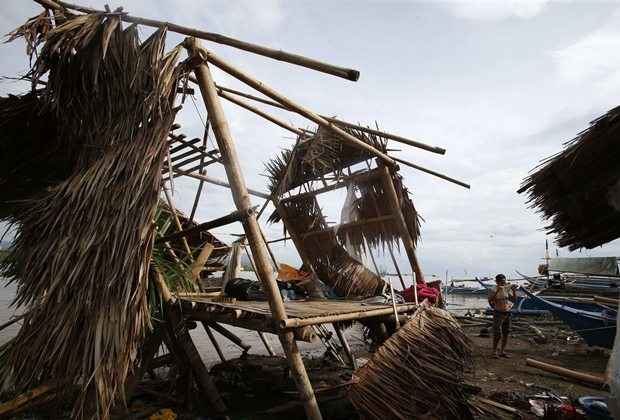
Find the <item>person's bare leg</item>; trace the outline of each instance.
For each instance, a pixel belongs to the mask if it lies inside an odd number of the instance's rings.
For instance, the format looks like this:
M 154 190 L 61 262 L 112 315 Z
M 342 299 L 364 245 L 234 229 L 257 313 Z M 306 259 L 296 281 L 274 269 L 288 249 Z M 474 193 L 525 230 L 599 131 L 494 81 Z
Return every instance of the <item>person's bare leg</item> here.
M 500 342 L 500 334 L 493 332 L 493 357 L 496 357 L 496 359 L 499 355 L 497 350 L 499 342 Z
M 505 353 L 505 349 L 508 341 L 509 335 L 509 328 L 508 323 L 510 322 L 509 319 L 508 319 L 503 322 L 501 331 L 502 333 L 500 351 L 500 355 L 503 357 L 510 357 Z

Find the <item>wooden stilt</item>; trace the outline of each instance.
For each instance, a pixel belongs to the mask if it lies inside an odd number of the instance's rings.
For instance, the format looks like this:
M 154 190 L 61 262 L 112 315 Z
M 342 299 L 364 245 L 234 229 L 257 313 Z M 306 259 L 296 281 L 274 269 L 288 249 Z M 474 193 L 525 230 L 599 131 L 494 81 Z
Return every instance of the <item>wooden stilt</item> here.
M 251 209 L 251 203 L 232 136 L 218 96 L 212 76 L 208 66 L 204 62 L 194 69 L 208 113 L 212 128 L 216 138 L 225 166 L 227 177 L 231 187 L 233 198 L 238 210 L 246 211 Z M 270 309 L 274 319 L 281 322 L 287 319 L 286 311 L 269 260 L 265 244 L 260 234 L 260 229 L 255 215 L 252 211 L 249 216 L 243 222 L 244 228 L 256 265 L 257 275 L 268 298 Z M 296 382 L 307 417 L 313 420 L 318 420 L 322 418 L 315 395 L 307 374 L 292 331 L 284 330 L 279 334 L 281 342 L 290 365 L 292 375 Z M 189 38 L 184 42 L 191 56 L 206 56 L 206 51 L 199 49 L 195 39 Z
M 209 327 L 217 332 L 241 348 L 244 352 L 248 352 L 252 346 L 246 343 L 239 337 L 221 325 L 215 322 L 207 323 Z
M 270 356 L 275 356 L 275 353 L 271 345 L 268 341 L 263 332 L 259 331 L 258 330 L 258 334 L 265 347 L 267 351 Z
M 202 324 L 204 329 L 207 334 L 217 353 L 219 357 L 222 362 L 226 362 L 226 359 L 217 341 L 207 323 L 203 322 Z
M 390 171 L 386 165 L 380 165 L 382 172 L 382 181 L 387 201 L 388 199 L 393 210 L 393 215 L 400 234 L 401 239 L 410 262 L 412 270 L 416 275 L 417 281 L 423 282 L 424 280 L 415 252 L 415 245 L 403 216 L 398 195 L 395 189 Z
M 181 314 L 180 309 L 165 282 L 162 275 L 159 271 L 155 271 L 153 277 L 165 303 L 164 307 L 164 311 L 167 321 L 166 325 L 167 333 L 171 341 L 171 346 L 176 354 L 184 359 L 180 362 L 191 366 L 194 377 L 199 388 L 202 393 L 208 400 L 210 404 L 210 408 L 218 415 L 223 415 L 227 409 L 201 358 L 199 353 L 195 346 L 187 329 L 185 320 Z
M 357 363 L 349 344 L 340 326 L 334 322 L 333 327 L 339 339 L 346 356 L 348 358 L 350 366 L 354 369 L 357 369 Z

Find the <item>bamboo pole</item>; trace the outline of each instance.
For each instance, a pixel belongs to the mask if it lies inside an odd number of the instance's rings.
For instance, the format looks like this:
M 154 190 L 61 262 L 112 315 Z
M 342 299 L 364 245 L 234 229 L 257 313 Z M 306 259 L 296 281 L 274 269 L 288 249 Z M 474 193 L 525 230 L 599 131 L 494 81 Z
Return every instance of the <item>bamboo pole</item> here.
M 284 121 L 261 110 L 245 102 L 235 98 L 234 96 L 228 94 L 223 91 L 219 90 L 218 93 L 219 96 L 247 110 L 252 112 L 273 123 L 299 136 L 303 136 L 304 134 L 302 131 L 296 128 Z
M 388 249 L 391 259 L 393 263 L 401 284 L 403 288 L 403 292 L 406 288 L 405 284 L 404 279 L 400 270 L 392 249 L 391 244 L 388 244 Z
M 446 149 L 439 147 L 426 144 L 419 141 L 410 139 L 394 134 L 389 133 L 352 123 L 324 115 L 319 115 L 329 121 L 337 124 L 346 126 L 362 132 L 377 135 L 387 139 L 393 140 L 407 145 L 425 150 L 442 155 L 446 153 Z M 218 85 L 218 90 L 236 95 L 268 105 L 289 111 L 294 111 L 279 103 L 253 95 Z M 190 78 L 191 82 L 196 80 Z
M 219 149 L 223 158 L 228 179 L 235 204 L 240 211 L 247 211 L 252 207 L 233 139 L 209 68 L 205 61 L 194 70 L 204 100 Z M 274 321 L 285 321 L 288 317 L 269 261 L 265 245 L 260 234 L 260 230 L 255 214 L 251 213 L 244 221 L 244 228 L 257 268 L 257 273 L 268 299 Z M 283 347 L 291 368 L 291 373 L 296 382 L 307 417 L 312 420 L 322 419 L 318 404 L 308 377 L 292 331 L 282 331 L 279 335 Z M 201 51 L 195 39 L 189 38 L 185 40 L 185 46 L 193 58 Z
M 204 267 L 214 248 L 212 244 L 207 242 L 202 248 L 200 253 L 197 258 L 192 265 L 191 270 L 191 276 L 193 281 L 198 283 L 200 279 L 200 275 Z
M 190 221 L 195 221 L 195 216 L 205 182 L 204 180 L 200 180 L 190 214 Z M 209 129 L 209 123 L 207 118 L 202 144 L 202 146 L 206 152 L 207 146 L 208 135 Z M 199 171 L 200 175 L 206 175 L 206 170 L 204 169 L 205 163 L 205 156 L 204 154 L 200 162 L 200 169 Z M 171 179 L 175 178 L 171 175 Z
M 392 158 L 396 161 L 410 167 L 426 173 L 440 178 L 468 189 L 470 189 L 470 185 L 466 183 L 437 172 L 423 167 L 399 158 Z
M 392 307 L 391 307 L 363 311 L 358 311 L 349 313 L 311 317 L 307 318 L 290 318 L 279 322 L 281 328 L 295 328 L 320 324 L 355 320 L 375 317 L 379 317 L 394 314 L 394 311 Z M 418 307 L 414 304 L 401 304 L 397 306 L 397 313 L 405 313 L 413 311 Z
M 242 349 L 244 353 L 249 351 L 251 349 L 251 345 L 246 343 L 239 337 L 221 325 L 215 322 L 207 322 L 208 326 L 235 344 Z
M 604 386 L 606 382 L 604 377 L 590 374 L 568 369 L 558 366 L 528 358 L 526 358 L 526 365 L 537 368 L 547 372 L 553 373 L 566 378 L 590 383 L 602 386 Z
M 387 164 L 393 166 L 395 165 L 395 161 L 387 155 L 343 130 L 314 112 L 304 107 L 297 104 L 279 93 L 264 83 L 257 80 L 240 70 L 229 64 L 211 52 L 203 49 L 201 50 L 202 58 L 213 64 L 225 72 L 250 86 L 277 101 L 286 107 L 319 125 L 324 127 L 332 132 L 353 146 L 365 151 L 379 158 Z
M 174 172 L 200 180 L 204 181 L 211 184 L 221 186 L 227 188 L 231 188 L 229 183 L 225 181 L 214 178 L 207 175 L 197 174 L 191 173 L 181 170 L 174 169 Z M 271 197 L 267 194 L 253 189 L 248 189 L 248 193 L 255 196 L 261 198 L 268 199 Z
M 270 356 L 275 356 L 275 353 L 271 345 L 268 341 L 263 332 L 261 331 L 259 331 L 257 332 L 267 351 Z
M 311 69 L 324 73 L 329 74 L 352 81 L 357 81 L 359 78 L 359 71 L 352 69 L 340 67 L 296 54 L 270 48 L 211 32 L 204 31 L 183 26 L 170 22 L 162 21 L 140 17 L 130 15 L 126 13 L 114 13 L 123 21 L 158 28 L 166 28 L 168 31 L 225 45 L 266 57 Z M 94 9 L 72 4 L 58 0 L 33 0 L 45 7 L 58 10 L 65 8 L 76 10 L 85 13 L 106 13 L 106 11 Z
M 400 327 L 400 322 L 398 314 L 397 307 L 396 309 L 395 295 L 391 281 L 392 280 L 388 278 L 388 282 L 390 289 L 392 304 L 395 320 L 395 326 L 397 331 Z
M 349 344 L 341 328 L 337 323 L 332 323 L 333 327 L 336 333 L 344 351 L 347 358 L 352 369 L 357 369 L 357 363 Z
M 386 197 L 393 209 L 397 227 L 399 231 L 405 249 L 411 265 L 412 271 L 415 275 L 414 290 L 418 279 L 424 281 L 421 269 L 420 269 L 415 252 L 415 246 L 401 210 L 400 201 L 397 193 L 395 189 L 390 171 L 386 166 L 380 165 L 382 173 L 382 180 Z
M 164 193 L 168 204 L 170 208 L 170 212 L 174 221 L 178 231 L 182 233 L 183 229 L 178 216 L 177 212 L 170 195 L 167 189 L 163 188 Z M 192 261 L 193 255 L 186 238 L 182 235 L 182 242 L 184 246 L 188 256 Z
M 202 325 L 215 349 L 219 357 L 222 362 L 226 362 L 226 359 L 220 347 L 209 326 L 206 322 L 203 322 Z
M 57 381 L 51 381 L 53 382 L 46 383 L 19 395 L 11 400 L 0 404 L 0 417 L 5 418 L 11 418 L 20 411 L 25 409 L 38 398 L 55 391 L 60 387 L 61 383 Z

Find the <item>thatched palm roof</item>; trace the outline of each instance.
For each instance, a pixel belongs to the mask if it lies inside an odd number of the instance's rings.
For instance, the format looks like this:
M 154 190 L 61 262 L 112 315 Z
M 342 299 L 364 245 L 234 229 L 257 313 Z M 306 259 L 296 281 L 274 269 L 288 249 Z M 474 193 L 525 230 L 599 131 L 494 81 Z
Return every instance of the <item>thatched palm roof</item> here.
M 56 16 L 53 22 L 45 11 L 14 32 L 14 37 L 25 36 L 31 53 L 42 44 L 28 76 L 36 86 L 38 79 L 46 78 L 45 87 L 20 98 L 8 98 L 0 101 L 0 127 L 11 127 L 10 133 L 0 129 L 0 148 L 21 158 L 1 169 L 0 183 L 14 188 L 8 198 L 21 200 L 8 203 L 3 193 L 0 218 L 15 224 L 17 233 L 11 253 L 0 268 L 2 273 L 18 284 L 16 303 L 28 313 L 18 334 L 13 340 L 3 372 L 18 390 L 25 390 L 52 380 L 77 385 L 81 391 L 74 406 L 73 417 L 82 418 L 87 400 L 96 411 L 87 414 L 107 419 L 112 405 L 122 400 L 125 381 L 135 362 L 138 347 L 149 322 L 147 302 L 147 278 L 154 232 L 153 220 L 160 190 L 162 169 L 167 145 L 166 138 L 174 119 L 173 103 L 179 76 L 176 62 L 180 49 L 164 54 L 166 30 L 157 30 L 147 41 L 140 43 L 136 26 L 123 29 L 118 16 L 101 14 Z M 52 160 L 59 155 L 59 147 L 67 158 L 56 163 Z
M 620 135 L 620 107 L 616 107 L 601 117 L 591 122 L 590 127 L 566 144 L 565 150 L 546 160 L 530 175 L 523 182 L 518 192 L 528 194 L 528 202 L 551 222 L 546 228 L 549 233 L 557 235 L 558 246 L 567 246 L 572 250 L 580 248 L 593 248 L 620 237 Z

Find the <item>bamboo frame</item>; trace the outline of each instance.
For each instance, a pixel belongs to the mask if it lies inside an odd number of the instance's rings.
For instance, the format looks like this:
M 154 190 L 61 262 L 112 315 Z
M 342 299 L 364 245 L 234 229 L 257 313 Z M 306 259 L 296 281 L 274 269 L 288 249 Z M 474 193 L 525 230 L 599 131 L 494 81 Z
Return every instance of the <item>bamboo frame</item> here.
M 352 69 L 340 67 L 296 54 L 286 52 L 243 41 L 219 34 L 195 29 L 168 22 L 134 16 L 124 13 L 114 13 L 123 21 L 158 28 L 165 28 L 169 31 L 184 35 L 206 40 L 220 44 L 226 45 L 262 56 L 304 67 L 353 81 L 359 80 L 359 71 Z M 47 8 L 59 10 L 66 8 L 76 10 L 85 13 L 108 13 L 107 11 L 90 8 L 72 4 L 58 0 L 33 0 Z
M 327 129 L 332 131 L 353 146 L 365 151 L 379 158 L 387 164 L 393 166 L 397 163 L 391 157 L 343 130 L 316 113 L 302 106 L 297 104 L 264 83 L 257 80 L 223 60 L 210 51 L 202 49 L 202 58 L 216 66 L 225 72 L 273 99 L 302 116 Z
M 239 211 L 248 211 L 251 207 L 250 199 L 241 170 L 234 142 L 209 68 L 206 62 L 202 62 L 194 70 L 220 151 L 223 158 L 234 201 Z M 270 309 L 276 321 L 283 321 L 287 319 L 286 311 L 269 262 L 265 244 L 262 238 L 256 216 L 252 213 L 245 219 L 244 226 L 245 231 L 257 268 L 257 274 L 268 297 Z M 312 420 L 320 420 L 322 417 L 292 331 L 282 331 L 279 335 L 283 347 L 291 368 L 291 373 L 296 382 L 307 417 Z M 204 56 L 206 53 L 193 38 L 187 38 L 184 43 L 191 57 Z
M 394 309 L 390 307 L 365 311 L 361 311 L 342 314 L 321 316 L 305 318 L 290 318 L 279 322 L 280 328 L 296 328 L 320 324 L 356 320 L 375 317 L 385 316 L 394 314 Z M 401 304 L 396 307 L 397 313 L 405 313 L 414 311 L 417 309 L 417 305 L 413 304 Z
M 351 368 L 357 369 L 357 362 L 353 354 L 349 344 L 341 328 L 337 323 L 333 323 L 332 325 L 335 331 L 350 364 Z
M 397 135 L 377 130 L 324 115 L 320 116 L 331 122 L 349 127 L 366 133 L 373 134 L 411 146 L 442 155 L 446 153 L 446 149 L 439 147 L 426 144 L 419 141 L 410 139 Z M 276 102 L 253 95 L 218 85 L 217 87 L 219 91 L 230 93 L 271 106 L 293 112 L 294 111 Z

